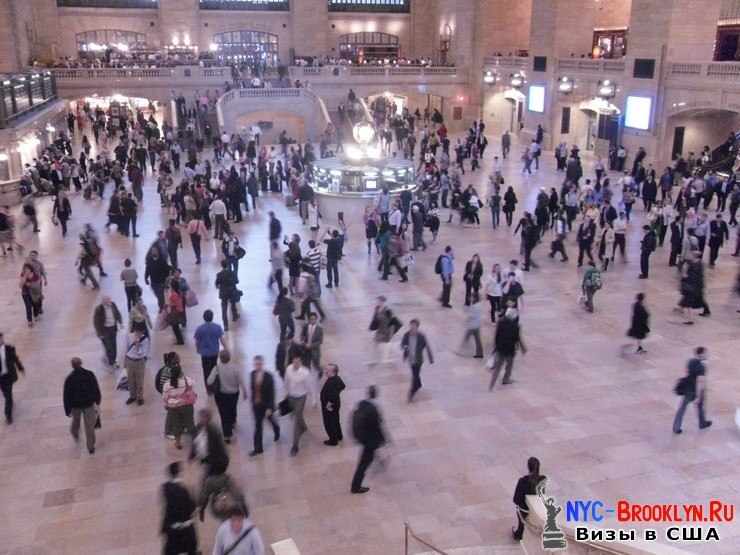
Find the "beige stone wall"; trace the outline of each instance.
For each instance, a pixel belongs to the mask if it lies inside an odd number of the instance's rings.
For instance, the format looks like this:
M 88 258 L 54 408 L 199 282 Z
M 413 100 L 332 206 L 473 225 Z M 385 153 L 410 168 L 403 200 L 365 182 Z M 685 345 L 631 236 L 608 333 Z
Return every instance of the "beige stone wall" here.
M 667 159 L 671 153 L 675 128 L 681 126 L 685 127 L 683 155 L 687 156 L 691 151 L 698 155 L 706 144 L 713 149 L 717 147 L 725 141 L 730 133 L 740 130 L 740 114 L 724 111 L 712 111 L 706 114 L 685 114 L 672 117 L 667 120 L 663 157 Z
M 555 35 L 555 52 L 562 57 L 573 54 L 577 57 L 591 52 L 593 41 L 593 32 L 595 28 L 627 27 L 630 19 L 632 0 L 615 0 L 608 2 L 585 2 L 581 0 L 559 0 L 556 4 L 555 19 L 556 30 Z
M 0 0 L 0 71 L 5 72 L 17 71 L 27 66 L 31 58 L 33 45 L 35 41 L 35 28 L 32 13 L 32 6 L 25 0 Z
M 521 0 L 513 3 L 508 0 L 480 0 L 479 16 L 477 21 L 478 27 L 478 47 L 481 48 L 483 57 L 492 55 L 499 52 L 505 55 L 512 54 L 519 50 L 529 50 L 530 27 L 532 16 L 532 0 Z
M 292 15 L 292 45 L 297 55 L 326 55 L 329 51 L 330 47 L 328 36 L 329 31 L 328 14 L 328 3 L 321 0 L 306 0 L 299 2 L 291 2 Z
M 717 25 L 722 5 L 718 0 L 673 0 L 673 8 L 670 31 L 668 39 L 668 49 L 667 54 L 670 59 L 681 61 L 709 61 L 713 58 L 714 43 L 716 36 Z

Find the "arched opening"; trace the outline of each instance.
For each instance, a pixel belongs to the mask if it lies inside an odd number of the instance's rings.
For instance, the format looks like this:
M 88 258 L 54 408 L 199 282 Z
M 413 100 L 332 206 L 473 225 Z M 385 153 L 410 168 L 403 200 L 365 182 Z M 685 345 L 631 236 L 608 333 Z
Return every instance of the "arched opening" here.
M 360 32 L 340 36 L 339 43 L 339 51 L 342 58 L 359 64 L 378 60 L 391 59 L 397 59 L 400 55 L 400 44 L 399 37 L 391 34 L 380 32 Z
M 697 108 L 687 110 L 668 117 L 666 123 L 666 131 L 662 155 L 663 160 L 667 162 L 682 157 L 691 163 L 701 164 L 702 152 L 708 148 L 708 167 L 722 173 L 732 170 L 735 162 L 735 153 L 731 149 L 736 141 L 729 141 L 730 136 L 740 131 L 740 113 L 734 111 L 714 108 Z
M 229 32 L 217 33 L 213 35 L 213 45 L 217 57 L 221 62 L 244 64 L 257 68 L 274 67 L 278 64 L 279 42 L 278 35 L 262 31 L 248 30 L 239 30 Z
M 574 135 L 580 148 L 587 151 L 595 151 L 602 156 L 609 151 L 609 145 L 616 145 L 619 141 L 619 117 L 621 112 L 618 107 L 601 98 L 594 98 L 581 102 L 578 106 L 579 115 L 574 120 Z
M 516 89 L 511 89 L 504 91 L 503 98 L 510 104 L 510 115 L 507 128 L 510 132 L 518 133 L 523 126 L 523 110 L 526 97 L 522 92 Z

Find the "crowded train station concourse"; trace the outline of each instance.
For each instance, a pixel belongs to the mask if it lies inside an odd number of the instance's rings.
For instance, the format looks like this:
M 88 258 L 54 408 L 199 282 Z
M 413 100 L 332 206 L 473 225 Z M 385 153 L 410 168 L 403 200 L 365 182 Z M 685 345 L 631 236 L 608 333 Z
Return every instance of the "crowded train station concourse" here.
M 313 555 L 738 554 L 740 486 L 740 272 L 740 0 L 0 0 L 0 551 L 1 555 Z

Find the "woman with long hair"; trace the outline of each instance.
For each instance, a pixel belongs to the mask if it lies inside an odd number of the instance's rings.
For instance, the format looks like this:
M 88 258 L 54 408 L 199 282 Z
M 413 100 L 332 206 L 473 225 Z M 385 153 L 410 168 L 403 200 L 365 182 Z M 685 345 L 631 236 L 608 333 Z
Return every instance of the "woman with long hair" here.
M 29 327 L 33 327 L 35 321 L 40 319 L 43 296 L 42 293 L 42 279 L 31 264 L 26 263 L 23 266 L 20 278 L 20 284 L 22 299 L 25 305 L 27 322 Z
M 180 282 L 173 280 L 170 284 L 170 292 L 168 298 L 168 312 L 167 316 L 168 322 L 172 328 L 176 341 L 176 345 L 184 345 L 184 340 L 180 326 L 184 323 L 185 305 L 184 296 L 181 291 Z
M 193 388 L 194 384 L 192 379 L 184 375 L 179 363 L 169 366 L 169 380 L 163 384 L 163 400 L 168 413 L 167 420 L 167 430 L 175 439 L 175 445 L 178 449 L 182 449 L 181 436 L 186 433 L 192 434 L 195 428 L 194 419 L 194 406 L 197 396 Z
M 477 253 L 466 263 L 464 276 L 465 288 L 465 295 L 466 305 L 471 303 L 471 292 L 477 299 L 479 296 L 479 292 L 481 285 L 481 280 L 483 273 L 483 266 Z

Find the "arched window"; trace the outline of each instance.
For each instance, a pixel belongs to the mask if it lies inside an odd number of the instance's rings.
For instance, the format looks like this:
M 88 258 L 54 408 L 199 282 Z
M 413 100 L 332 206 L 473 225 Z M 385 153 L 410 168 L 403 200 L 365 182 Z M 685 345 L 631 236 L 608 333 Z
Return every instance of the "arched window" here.
M 76 36 L 77 48 L 79 52 L 92 52 L 110 47 L 126 50 L 146 47 L 147 38 L 145 34 L 126 30 L 108 29 L 100 29 L 77 33 Z
M 154 9 L 158 8 L 158 0 L 57 0 L 57 7 L 64 7 L 109 8 L 139 8 Z
M 365 61 L 370 61 L 382 59 L 391 59 L 398 58 L 400 54 L 400 44 L 398 36 L 380 32 L 360 32 L 340 36 L 339 43 L 339 49 L 341 57 L 352 60 L 355 63 L 361 63 Z
M 343 12 L 347 11 L 374 12 L 407 13 L 410 11 L 410 0 L 328 0 L 330 12 Z
M 216 54 L 218 58 L 226 62 L 245 63 L 252 66 L 261 65 L 272 67 L 278 64 L 279 44 L 278 35 L 262 31 L 246 30 L 235 31 L 213 34 L 213 42 L 216 47 Z

